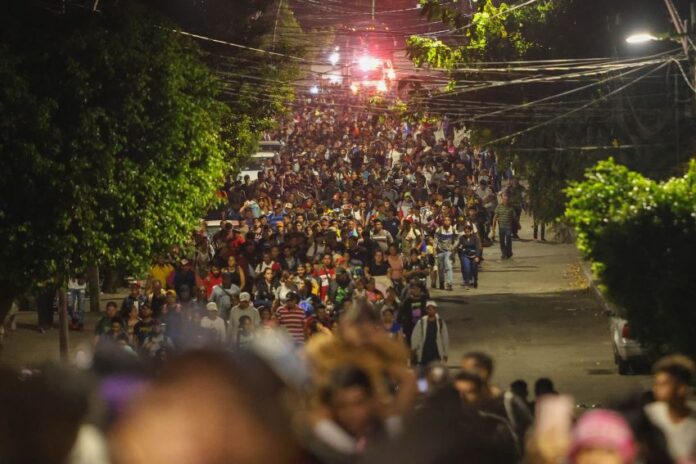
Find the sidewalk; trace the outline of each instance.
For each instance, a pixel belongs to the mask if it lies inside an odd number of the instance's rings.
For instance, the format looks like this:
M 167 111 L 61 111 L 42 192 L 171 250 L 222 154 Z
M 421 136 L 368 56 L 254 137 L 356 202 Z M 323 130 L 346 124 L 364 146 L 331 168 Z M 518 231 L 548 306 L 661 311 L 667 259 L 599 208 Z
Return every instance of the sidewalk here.
M 5 346 L 0 352 L 0 365 L 15 367 L 34 365 L 49 361 L 56 361 L 60 359 L 59 346 L 58 315 L 54 314 L 54 327 L 42 334 L 37 328 L 37 312 L 29 311 L 22 311 L 16 315 L 16 331 L 6 331 Z M 85 326 L 83 331 L 69 331 L 69 339 L 70 355 L 71 359 L 78 350 L 91 345 L 93 337 L 95 324 L 101 316 L 101 313 L 86 313 L 85 318 Z M 102 294 L 100 300 L 100 307 L 102 312 L 109 301 L 116 301 L 119 306 L 122 300 L 127 294 L 127 290 L 123 289 L 123 291 L 115 294 Z M 89 307 L 88 299 L 85 307 Z
M 484 250 L 485 259 L 477 289 L 465 290 L 457 284 L 452 292 L 435 290 L 432 297 L 440 304 L 440 312 L 448 324 L 450 339 L 449 366 L 457 368 L 462 354 L 471 351 L 485 351 L 495 358 L 494 383 L 506 388 L 515 379 L 527 380 L 531 390 L 537 377 L 551 377 L 560 392 L 573 393 L 578 404 L 589 405 L 601 403 L 616 395 L 650 387 L 650 377 L 642 375 L 620 376 L 614 364 L 609 325 L 602 302 L 589 286 L 582 269 L 581 259 L 575 245 L 554 242 L 552 233 L 548 231 L 546 243 L 532 241 L 532 220 L 524 215 L 519 240 L 513 240 L 513 259 L 501 260 L 498 242 Z M 455 269 L 455 284 L 461 282 L 461 274 Z

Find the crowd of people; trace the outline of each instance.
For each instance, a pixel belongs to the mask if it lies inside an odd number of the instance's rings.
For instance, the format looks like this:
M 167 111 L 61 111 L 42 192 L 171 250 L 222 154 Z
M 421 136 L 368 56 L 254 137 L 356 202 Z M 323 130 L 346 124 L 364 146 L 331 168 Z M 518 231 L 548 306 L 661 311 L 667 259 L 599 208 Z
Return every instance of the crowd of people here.
M 500 174 L 495 154 L 470 145 L 446 120 L 409 124 L 386 112 L 376 113 L 367 109 L 365 97 L 328 86 L 321 94 L 300 97 L 290 116 L 264 138 L 281 142 L 278 151 L 253 181 L 248 177 L 230 181 L 219 193 L 224 202 L 219 230 L 209 230 L 204 224 L 194 237 L 190 249 L 178 249 L 169 257 L 158 257 L 147 279 L 135 283 L 120 308 L 111 305 L 97 327 L 97 339 L 117 340 L 137 353 L 155 357 L 160 350 L 204 345 L 211 341 L 230 346 L 246 345 L 258 331 L 283 327 L 300 346 L 314 334 L 336 330 L 341 315 L 357 304 L 367 304 L 392 336 L 412 348 L 413 361 L 422 364 L 447 358 L 448 335 L 445 322 L 437 316 L 437 305 L 430 296 L 433 289 L 452 291 L 457 279 L 465 289 L 477 288 L 485 249 L 499 233 L 502 260 L 512 257 L 512 238 L 517 236 L 526 191 L 516 178 Z M 461 270 L 460 280 L 453 276 L 456 262 Z
M 98 407 L 84 399 L 70 402 L 76 388 L 55 388 L 49 371 L 3 374 L 1 397 L 16 399 L 6 417 L 20 418 L 0 431 L 0 450 L 7 462 L 136 463 L 382 463 L 552 463 L 607 464 L 696 462 L 696 411 L 687 404 L 695 367 L 690 359 L 675 354 L 655 365 L 653 393 L 611 408 L 587 412 L 576 421 L 572 398 L 557 393 L 549 378 L 535 381 L 535 402 L 528 400 L 527 384 L 520 379 L 505 389 L 494 382 L 494 360 L 484 352 L 469 352 L 460 359 L 450 359 L 448 325 L 439 312 L 437 297 L 453 290 L 456 280 L 472 291 L 477 288 L 485 251 L 498 236 L 502 261 L 511 258 L 525 202 L 525 188 L 499 165 L 493 152 L 472 146 L 445 120 L 410 124 L 389 113 L 370 111 L 363 96 L 328 86 L 319 94 L 299 97 L 290 117 L 264 138 L 283 142 L 280 149 L 255 179 L 231 180 L 219 194 L 224 201 L 219 231 L 200 226 L 190 245 L 157 257 L 147 277 L 134 281 L 122 303 L 109 302 L 95 329 L 93 360 L 80 363 L 92 373 L 87 386 Z M 30 407 L 40 414 L 27 418 L 23 392 L 29 389 L 42 399 Z M 70 290 L 77 305 L 82 306 L 84 283 L 75 281 Z M 82 328 L 82 315 L 75 315 L 74 327 Z M 461 278 L 454 278 L 455 263 L 461 270 Z M 31 427 L 41 417 L 42 428 Z M 62 405 L 53 411 L 51 400 Z

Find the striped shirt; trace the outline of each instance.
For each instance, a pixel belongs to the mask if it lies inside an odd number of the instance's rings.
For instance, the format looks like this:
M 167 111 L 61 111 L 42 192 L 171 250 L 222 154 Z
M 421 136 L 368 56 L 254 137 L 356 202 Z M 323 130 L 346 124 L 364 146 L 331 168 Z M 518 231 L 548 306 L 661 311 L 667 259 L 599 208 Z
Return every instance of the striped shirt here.
M 298 307 L 291 310 L 286 306 L 282 306 L 277 311 L 277 317 L 279 325 L 280 325 L 286 329 L 293 340 L 298 345 L 303 345 L 305 342 L 304 328 L 305 318 L 304 310 Z
M 515 211 L 511 206 L 507 205 L 499 204 L 495 210 L 495 215 L 497 216 L 498 220 L 499 227 L 502 229 L 512 229 L 513 224 L 515 220 Z
M 453 225 L 448 228 L 441 226 L 436 230 L 435 235 L 435 241 L 436 247 L 438 252 L 448 251 L 452 251 L 454 247 L 455 243 L 456 235 Z

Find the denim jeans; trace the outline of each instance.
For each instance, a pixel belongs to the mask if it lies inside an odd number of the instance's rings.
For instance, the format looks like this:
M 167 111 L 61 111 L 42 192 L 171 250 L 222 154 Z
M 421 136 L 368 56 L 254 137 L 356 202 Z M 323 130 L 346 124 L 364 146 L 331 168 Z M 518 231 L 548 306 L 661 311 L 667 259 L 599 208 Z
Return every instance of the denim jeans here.
M 474 258 L 470 257 L 464 252 L 460 252 L 459 256 L 461 264 L 461 269 L 464 283 L 469 284 L 477 282 L 478 270 L 478 265 Z
M 68 291 L 69 303 L 69 312 L 73 321 L 79 324 L 83 324 L 84 322 L 85 291 L 77 289 L 71 289 Z
M 499 227 L 499 232 L 501 253 L 504 257 L 508 258 L 512 256 L 512 230 L 508 228 Z
M 444 283 L 447 285 L 451 286 L 453 281 L 453 268 L 451 258 L 451 251 L 441 251 L 437 253 L 437 260 L 439 279 L 440 284 Z

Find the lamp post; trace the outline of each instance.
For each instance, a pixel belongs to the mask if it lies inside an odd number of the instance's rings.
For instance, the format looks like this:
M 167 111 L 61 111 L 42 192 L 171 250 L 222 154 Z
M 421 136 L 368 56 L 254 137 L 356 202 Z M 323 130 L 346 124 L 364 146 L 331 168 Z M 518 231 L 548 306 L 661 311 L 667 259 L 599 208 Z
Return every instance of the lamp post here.
M 657 41 L 661 39 L 651 34 L 647 33 L 637 33 L 639 34 L 634 34 L 626 38 L 626 42 L 630 44 L 640 44 L 645 43 L 651 41 Z
M 680 18 L 679 14 L 672 0 L 664 0 L 672 23 L 674 27 L 676 34 L 662 34 L 654 35 L 647 32 L 636 33 L 627 37 L 626 42 L 633 45 L 642 44 L 653 41 L 670 40 L 681 44 L 689 65 L 689 76 L 686 76 L 688 84 L 692 91 L 692 110 L 693 116 L 696 116 L 696 46 L 693 39 L 696 31 L 696 2 L 692 0 L 690 3 L 690 20 L 688 24 Z

